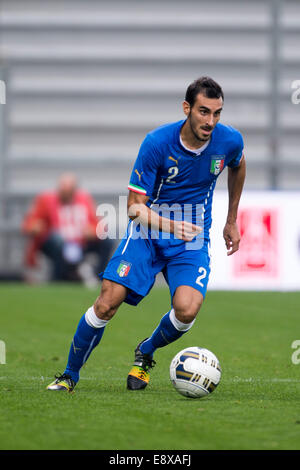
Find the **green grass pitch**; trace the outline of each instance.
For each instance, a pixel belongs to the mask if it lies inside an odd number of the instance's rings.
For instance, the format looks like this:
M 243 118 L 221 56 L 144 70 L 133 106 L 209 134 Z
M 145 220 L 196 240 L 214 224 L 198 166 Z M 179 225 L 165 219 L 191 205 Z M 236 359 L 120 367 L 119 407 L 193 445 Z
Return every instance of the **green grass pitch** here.
M 204 305 L 193 328 L 176 342 L 157 351 L 155 357 L 157 364 L 151 375 L 150 384 L 145 391 L 134 392 L 126 390 L 126 377 L 133 361 L 133 351 L 137 343 L 149 335 L 164 313 L 169 310 L 169 294 L 167 288 L 155 288 L 136 308 L 124 304 L 107 328 L 102 340 L 81 372 L 81 379 L 74 394 L 48 392 L 46 387 L 56 373 L 64 370 L 70 343 L 79 319 L 99 293 L 76 285 L 58 285 L 31 287 L 14 284 L 1 284 L 0 289 L 1 306 L 0 327 L 0 339 L 6 343 L 6 364 L 0 365 L 0 449 L 93 449 L 122 450 L 265 449 L 300 449 L 300 365 L 293 364 L 291 358 L 294 351 L 291 346 L 294 340 L 300 340 L 299 318 L 300 310 L 300 293 L 208 292 Z M 211 395 L 201 399 L 189 399 L 177 394 L 169 379 L 169 364 L 174 355 L 182 349 L 191 345 L 211 349 L 219 358 L 222 368 L 221 383 Z

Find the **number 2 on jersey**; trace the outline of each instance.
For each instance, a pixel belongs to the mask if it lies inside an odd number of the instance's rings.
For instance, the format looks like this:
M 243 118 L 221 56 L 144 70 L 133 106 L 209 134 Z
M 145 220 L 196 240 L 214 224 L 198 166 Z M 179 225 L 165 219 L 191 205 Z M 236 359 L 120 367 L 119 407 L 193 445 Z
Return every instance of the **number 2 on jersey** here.
M 166 179 L 166 182 L 170 182 L 175 183 L 175 181 L 170 181 L 176 176 L 177 176 L 179 170 L 178 167 L 174 166 L 168 169 L 168 173 L 171 175 Z

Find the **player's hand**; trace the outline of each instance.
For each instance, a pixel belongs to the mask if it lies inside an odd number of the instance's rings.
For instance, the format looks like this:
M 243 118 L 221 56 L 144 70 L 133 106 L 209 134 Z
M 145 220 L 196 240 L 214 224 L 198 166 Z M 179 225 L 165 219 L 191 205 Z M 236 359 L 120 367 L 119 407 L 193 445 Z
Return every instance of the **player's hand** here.
M 186 221 L 175 221 L 174 224 L 174 234 L 177 238 L 187 242 L 191 241 L 202 231 L 202 227 L 200 227 L 196 225 Z
M 227 222 L 225 226 L 223 231 L 223 235 L 225 242 L 227 250 L 227 256 L 229 256 L 236 252 L 239 248 L 240 238 L 240 234 L 238 226 L 236 222 L 231 223 Z

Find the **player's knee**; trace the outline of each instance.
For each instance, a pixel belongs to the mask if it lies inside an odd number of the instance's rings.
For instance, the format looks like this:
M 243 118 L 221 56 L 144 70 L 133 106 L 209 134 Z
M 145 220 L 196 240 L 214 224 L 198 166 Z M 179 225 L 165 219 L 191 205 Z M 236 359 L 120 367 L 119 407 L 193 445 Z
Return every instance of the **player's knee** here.
M 202 304 L 202 300 L 200 301 L 181 300 L 181 301 L 176 304 L 178 305 L 174 305 L 175 315 L 177 319 L 183 323 L 187 323 L 186 324 L 190 323 L 195 320 L 196 317 L 200 309 Z
M 103 320 L 109 320 L 113 317 L 117 310 L 118 306 L 113 301 L 108 299 L 103 296 L 100 295 L 96 300 L 94 304 L 94 310 L 97 317 Z
M 188 324 L 192 322 L 195 319 L 198 312 L 188 309 L 175 309 L 175 315 L 178 320 L 183 323 Z
M 102 285 L 101 292 L 99 296 L 96 300 L 94 304 L 94 310 L 97 317 L 103 320 L 110 320 L 116 312 L 119 307 L 125 299 L 127 294 L 127 290 L 124 286 L 116 284 L 104 279 Z

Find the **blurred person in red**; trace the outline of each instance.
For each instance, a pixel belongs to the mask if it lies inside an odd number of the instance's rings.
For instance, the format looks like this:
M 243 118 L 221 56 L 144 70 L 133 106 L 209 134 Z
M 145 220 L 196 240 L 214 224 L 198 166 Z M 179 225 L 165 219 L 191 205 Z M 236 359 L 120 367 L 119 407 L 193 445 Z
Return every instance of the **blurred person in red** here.
M 113 244 L 112 240 L 108 239 L 100 240 L 97 236 L 96 231 L 97 225 L 99 230 L 99 220 L 96 216 L 96 208 L 92 197 L 86 192 L 78 188 L 76 176 L 67 172 L 60 177 L 56 190 L 42 193 L 37 196 L 24 219 L 22 228 L 24 233 L 30 237 L 26 252 L 25 263 L 27 267 L 37 267 L 37 252 L 43 252 L 52 262 L 52 280 L 58 281 L 67 280 L 82 279 L 87 283 L 95 279 L 95 273 L 103 272 L 110 257 Z M 86 253 L 96 253 L 98 260 L 94 272 L 84 260 Z

